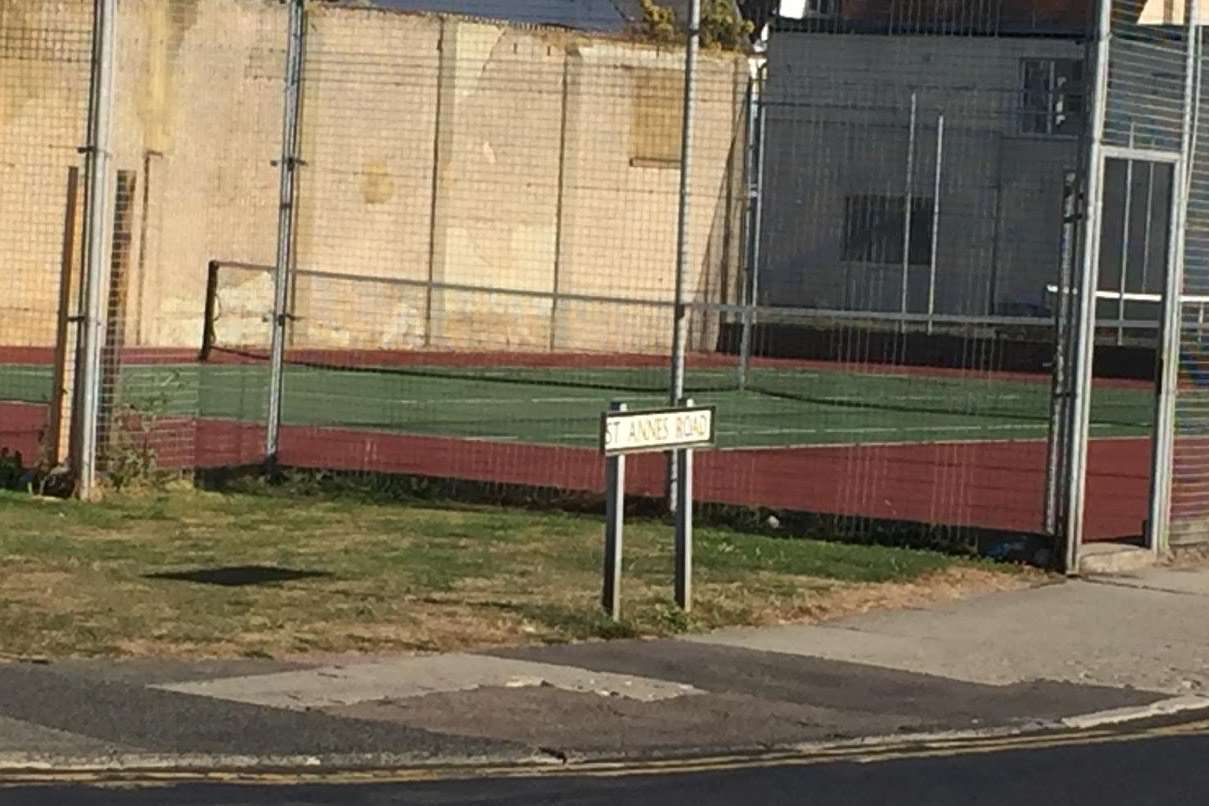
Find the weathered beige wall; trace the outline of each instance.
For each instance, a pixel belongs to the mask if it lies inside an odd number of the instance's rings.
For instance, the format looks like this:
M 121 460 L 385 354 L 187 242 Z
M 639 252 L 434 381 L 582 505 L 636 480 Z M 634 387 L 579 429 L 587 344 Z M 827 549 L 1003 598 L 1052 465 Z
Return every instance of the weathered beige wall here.
M 133 215 L 135 233 L 125 318 L 127 344 L 159 347 L 193 347 L 200 339 L 207 262 L 214 259 L 272 263 L 276 244 L 278 171 L 274 163 L 280 152 L 285 21 L 280 5 L 262 0 L 120 0 L 115 168 L 137 173 Z M 271 298 L 257 302 L 252 295 L 264 293 L 264 283 L 254 281 L 243 301 L 249 308 L 271 309 Z M 248 318 L 241 327 L 246 339 L 264 338 L 268 328 L 257 318 Z
M 553 286 L 557 244 L 559 163 L 566 36 L 560 33 L 540 33 L 448 18 L 444 26 L 440 136 L 436 152 L 438 168 L 433 260 L 433 280 L 450 284 L 499 286 L 503 289 L 551 293 Z M 434 296 L 432 346 L 456 349 L 544 349 L 550 344 L 551 302 L 546 298 L 447 291 Z
M 361 9 L 316 8 L 308 18 L 300 149 L 305 165 L 300 172 L 296 252 L 298 266 L 311 270 L 425 282 L 428 276 L 434 141 L 441 20 Z M 422 345 L 425 334 L 425 292 L 419 287 L 300 278 L 295 288 L 295 312 L 301 317 L 293 332 L 293 345 L 395 349 Z
M 670 302 L 675 258 L 682 53 L 547 30 L 357 8 L 313 7 L 308 16 L 295 248 L 300 269 L 352 276 L 347 281 L 301 275 L 293 286 L 294 348 L 616 351 L 666 350 L 671 338 L 670 311 L 666 306 L 553 300 L 554 293 Z M 272 264 L 276 247 L 286 8 L 268 0 L 121 0 L 115 168 L 135 174 L 135 192 L 128 201 L 132 232 L 123 332 L 128 346 L 197 347 L 201 334 L 206 266 L 210 259 Z M 737 194 L 745 65 L 739 57 L 710 56 L 702 60 L 697 152 L 693 168 L 689 293 L 695 300 L 733 299 L 740 209 Z M 1 301 L 0 344 L 50 343 L 62 224 L 61 174 L 78 156 L 65 149 L 65 157 L 29 167 L 4 184 L 42 191 L 40 206 L 26 208 L 21 226 L 38 229 L 37 250 L 23 236 L 0 239 L 0 259 L 32 279 Z M 77 144 L 83 131 L 87 60 L 68 91 L 61 65 L 0 71 L 0 167 L 51 143 Z M 224 272 L 219 338 L 226 343 L 267 344 L 272 282 L 266 272 Z M 87 42 L 88 4 L 10 0 L 0 13 L 0 43 L 28 17 L 10 8 L 68 15 Z M 56 128 L 13 98 L 52 90 L 63 119 Z M 715 327 L 696 321 L 695 340 L 709 350 Z M 496 287 L 495 293 L 440 288 L 440 284 Z
M 683 84 L 682 53 L 615 43 L 583 41 L 570 56 L 566 160 L 559 289 L 566 294 L 666 302 L 674 295 L 680 174 L 678 165 Z M 691 167 L 689 265 L 685 286 L 690 301 L 705 301 L 707 292 L 727 270 L 734 275 L 737 251 L 710 248 L 713 233 L 733 229 L 737 243 L 739 206 L 733 198 L 727 215 L 719 216 L 719 207 L 727 207 L 727 189 L 737 178 L 742 163 L 730 160 L 732 152 L 742 149 L 743 65 L 739 60 L 703 59 L 698 79 L 694 159 Z M 633 351 L 663 350 L 670 347 L 672 315 L 666 306 L 638 303 L 622 305 L 572 301 L 561 304 L 556 343 L 561 349 L 611 349 Z
M 87 0 L 0 0 L 0 344 L 12 346 L 50 346 L 55 338 L 69 168 L 83 165 L 83 156 L 77 151 L 86 141 L 92 3 Z

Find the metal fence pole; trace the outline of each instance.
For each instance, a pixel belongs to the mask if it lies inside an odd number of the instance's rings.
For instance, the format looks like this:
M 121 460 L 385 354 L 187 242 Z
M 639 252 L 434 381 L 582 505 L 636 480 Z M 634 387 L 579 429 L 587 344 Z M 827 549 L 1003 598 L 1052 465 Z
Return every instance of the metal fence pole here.
M 747 254 L 746 276 L 744 280 L 744 308 L 739 361 L 739 390 L 746 390 L 752 351 L 753 331 L 756 324 L 755 308 L 759 305 L 759 273 L 764 165 L 764 153 L 766 113 L 763 97 L 764 66 L 760 66 L 751 83 L 748 116 L 748 217 L 746 222 Z
M 1146 163 L 1147 171 L 1146 206 L 1142 254 L 1142 262 L 1140 284 L 1140 290 L 1146 292 L 1148 288 L 1150 255 L 1151 251 L 1151 230 L 1153 218 L 1154 178 L 1154 163 Z
M 1065 482 L 1064 468 L 1065 460 L 1064 436 L 1066 432 L 1069 377 L 1069 336 L 1072 298 L 1073 266 L 1077 245 L 1080 193 L 1082 169 L 1074 173 L 1064 190 L 1062 242 L 1056 290 L 1054 324 L 1054 351 L 1050 395 L 1049 428 L 1047 443 L 1045 519 L 1044 529 L 1047 534 L 1056 535 L 1060 532 L 1059 520 L 1064 494 L 1062 486 Z
M 764 100 L 764 89 L 767 72 L 767 65 L 761 65 L 759 73 L 759 82 L 761 98 L 757 119 L 757 126 L 759 135 L 756 171 L 756 179 L 757 183 L 752 238 L 752 256 L 749 293 L 751 308 L 750 320 L 753 331 L 759 323 L 758 309 L 760 305 L 761 285 L 760 285 L 763 254 L 763 228 L 765 164 L 767 135 L 767 105 Z M 750 367 L 752 347 L 749 342 L 749 350 L 746 359 Z
M 1148 547 L 1157 554 L 1168 549 L 1176 418 L 1176 398 L 1178 394 L 1180 355 L 1183 325 L 1184 268 L 1187 210 L 1194 154 L 1192 144 L 1195 122 L 1192 110 L 1199 100 L 1196 78 L 1199 65 L 1200 36 L 1198 0 L 1187 0 L 1185 11 L 1185 35 L 1186 39 L 1184 100 L 1181 140 L 1181 157 L 1172 178 L 1170 254 L 1162 305 L 1161 324 L 1159 393 L 1156 402 L 1153 463 L 1148 518 Z
M 917 114 L 917 93 L 913 92 L 911 96 L 910 116 L 906 165 L 906 174 L 904 198 L 902 256 L 902 275 L 900 312 L 905 315 L 908 311 L 908 300 L 912 213 L 913 184 Z M 905 332 L 907 322 L 903 319 L 900 323 L 900 331 Z
M 301 81 L 305 27 L 305 0 L 292 0 L 289 9 L 288 38 L 285 79 L 285 94 L 280 165 L 280 199 L 274 284 L 269 396 L 266 429 L 266 461 L 274 464 L 278 453 L 284 380 L 284 360 L 288 321 L 289 276 L 292 270 L 294 241 L 295 197 L 298 170 L 300 163 L 298 151 Z
M 744 263 L 739 302 L 742 307 L 740 341 L 738 351 L 737 374 L 737 384 L 740 391 L 746 389 L 747 373 L 747 358 L 750 348 L 751 329 L 750 314 L 750 287 L 753 224 L 756 191 L 755 166 L 757 159 L 755 148 L 757 135 L 755 126 L 758 113 L 758 96 L 755 76 L 749 77 L 745 126 L 745 154 L 744 167 L 746 188 L 745 193 L 746 212 L 743 222 L 742 235 L 744 246 Z
M 109 219 L 109 193 L 114 94 L 117 14 L 116 0 L 95 0 L 88 142 L 86 148 L 87 199 L 84 226 L 84 276 L 81 291 L 82 296 L 77 375 L 78 391 L 73 444 L 78 450 L 73 459 L 77 480 L 77 494 L 86 500 L 94 494 L 97 478 L 97 470 L 102 343 L 104 338 L 102 307 L 106 266 L 107 223 Z
M 558 168 L 555 214 L 553 269 L 551 285 L 551 301 L 550 328 L 548 344 L 551 352 L 556 351 L 558 339 L 560 276 L 563 266 L 564 230 L 564 215 L 567 151 L 570 65 L 571 59 L 564 59 L 562 73 Z M 434 160 L 434 177 L 436 172 Z M 437 195 L 434 191 L 434 202 Z
M 1103 202 L 1102 186 L 1104 169 L 1103 142 L 1107 98 L 1112 9 L 1112 0 L 1099 0 L 1094 39 L 1094 83 L 1087 129 L 1085 217 L 1082 238 L 1082 265 L 1072 300 L 1071 355 L 1069 366 L 1071 380 L 1064 432 L 1063 480 L 1062 534 L 1064 539 L 1064 571 L 1077 574 L 1083 533 L 1086 480 L 1096 309 L 1099 269 L 1101 221 Z
M 685 301 L 685 282 L 688 269 L 690 245 L 689 219 L 691 186 L 691 167 L 694 137 L 694 115 L 695 75 L 700 38 L 701 0 L 691 0 L 686 47 L 682 139 L 681 146 L 676 265 L 675 269 L 674 318 L 669 399 L 671 405 L 676 406 L 683 396 L 685 383 L 685 353 L 687 341 L 687 307 Z M 676 499 L 677 467 L 675 451 L 669 454 L 668 475 L 668 505 L 674 512 Z
M 1134 161 L 1130 160 L 1126 162 L 1125 190 L 1121 246 L 1121 263 L 1118 282 L 1117 316 L 1118 322 L 1116 340 L 1118 346 L 1124 345 L 1125 337 L 1126 294 L 1128 276 L 1129 256 L 1131 245 L 1131 219 L 1133 202 L 1132 198 L 1134 169 Z M 1137 124 L 1131 123 L 1130 140 L 1130 147 L 1134 145 L 1134 130 Z
M 937 138 L 935 164 L 934 193 L 932 211 L 932 240 L 930 254 L 930 265 L 928 295 L 928 311 L 927 332 L 930 336 L 933 332 L 933 317 L 935 313 L 935 292 L 937 272 L 940 226 L 942 171 L 944 145 L 945 117 L 943 112 L 938 115 L 937 122 Z

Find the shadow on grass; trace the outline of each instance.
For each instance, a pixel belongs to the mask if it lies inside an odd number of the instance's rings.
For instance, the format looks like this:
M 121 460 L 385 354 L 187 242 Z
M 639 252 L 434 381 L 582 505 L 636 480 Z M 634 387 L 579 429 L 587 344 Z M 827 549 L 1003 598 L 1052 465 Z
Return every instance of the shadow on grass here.
M 208 568 L 148 574 L 143 578 L 229 587 L 255 586 L 317 578 L 330 578 L 334 575 L 327 572 L 266 566 L 251 565 L 213 568 Z

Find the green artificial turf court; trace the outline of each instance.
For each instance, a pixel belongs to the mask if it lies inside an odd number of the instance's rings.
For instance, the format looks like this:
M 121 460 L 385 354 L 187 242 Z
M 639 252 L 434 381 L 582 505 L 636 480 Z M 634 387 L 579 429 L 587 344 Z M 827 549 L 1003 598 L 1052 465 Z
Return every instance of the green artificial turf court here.
M 860 372 L 840 367 L 752 368 L 746 390 L 739 390 L 734 368 L 690 368 L 685 386 L 696 403 L 717 406 L 720 448 L 1037 439 L 1046 438 L 1050 388 L 1047 379 L 943 374 L 878 372 L 874 366 Z M 285 424 L 383 430 L 414 434 L 589 447 L 598 441 L 599 414 L 614 399 L 636 408 L 665 406 L 666 368 L 509 367 L 417 366 L 341 369 L 292 364 L 287 367 L 283 412 Z M 267 363 L 126 365 L 121 372 L 122 401 L 160 416 L 194 416 L 251 421 L 262 420 L 267 398 Z M 1093 437 L 1140 436 L 1149 433 L 1153 406 L 1151 393 L 1141 385 L 1101 384 L 1092 398 Z M 51 388 L 50 366 L 0 364 L 0 401 L 47 402 Z

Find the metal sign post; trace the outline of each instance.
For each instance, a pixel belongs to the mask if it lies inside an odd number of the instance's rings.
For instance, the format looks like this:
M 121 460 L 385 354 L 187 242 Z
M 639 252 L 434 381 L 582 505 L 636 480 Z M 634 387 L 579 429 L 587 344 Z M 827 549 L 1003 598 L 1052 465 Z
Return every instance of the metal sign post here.
M 676 544 L 675 598 L 678 605 L 687 612 L 691 606 L 692 531 L 692 453 L 694 449 L 713 446 L 715 438 L 715 407 L 695 407 L 690 399 L 679 407 L 659 410 L 629 411 L 624 404 L 613 403 L 601 419 L 600 447 L 606 461 L 606 520 L 602 606 L 613 620 L 620 619 L 620 595 L 624 516 L 625 458 L 630 453 L 672 451 L 681 484 L 677 485 L 675 522 Z
M 676 489 L 677 503 L 675 514 L 675 599 L 678 606 L 686 612 L 691 609 L 692 571 L 692 535 L 693 521 L 692 504 L 693 450 L 685 448 L 676 452 L 676 461 L 679 483 Z M 691 408 L 694 402 L 688 399 L 684 404 Z
M 613 620 L 620 619 L 620 590 L 622 547 L 624 519 L 625 454 L 606 457 L 606 523 L 602 606 Z M 610 407 L 610 413 L 619 414 L 627 411 L 625 403 L 613 403 Z

